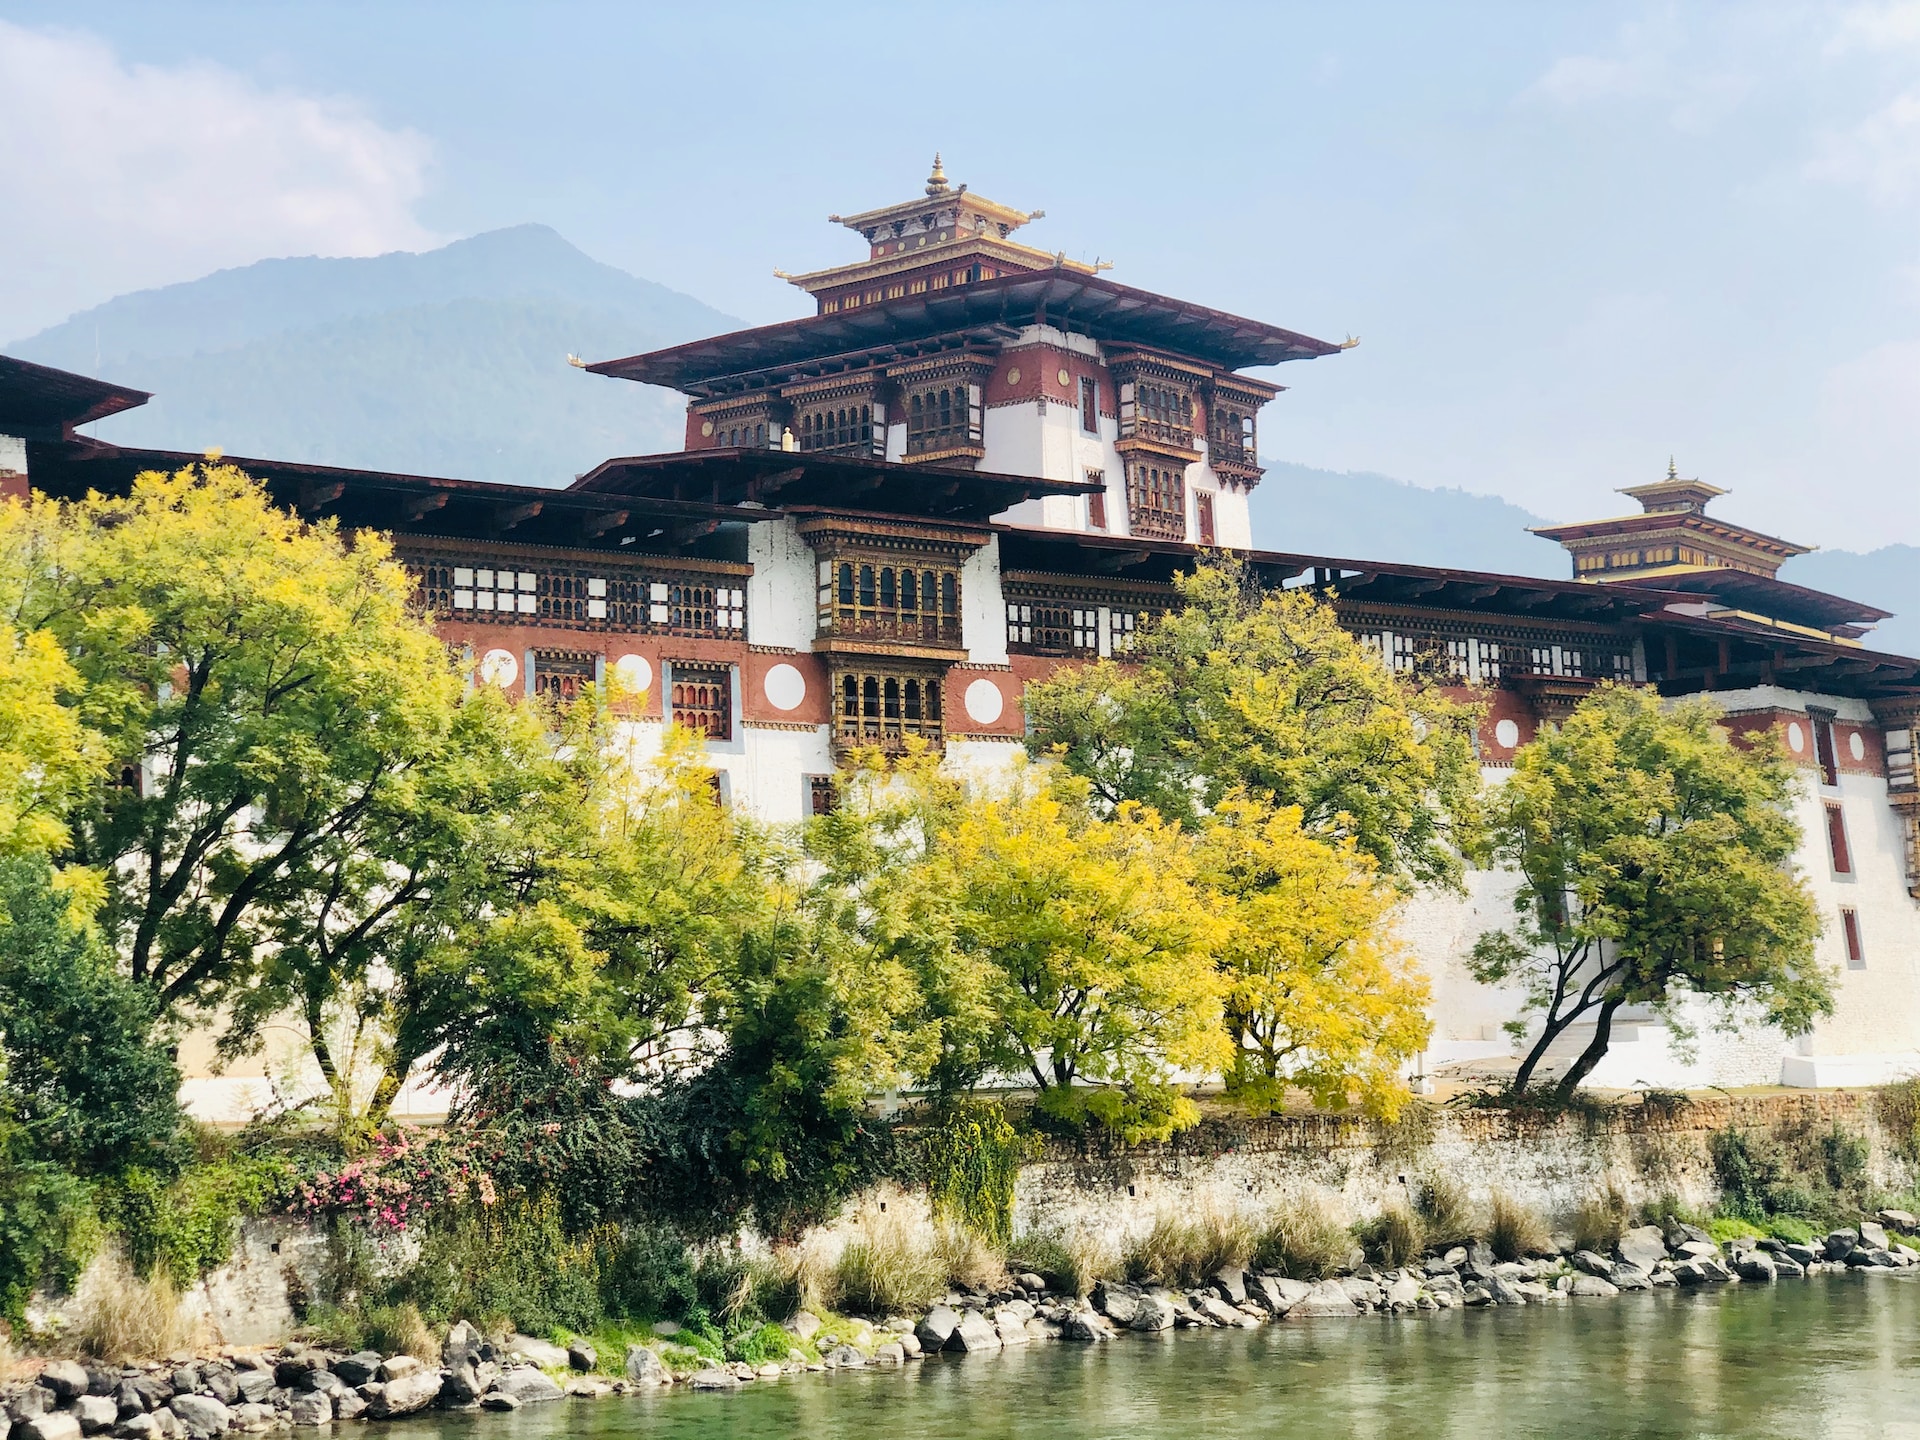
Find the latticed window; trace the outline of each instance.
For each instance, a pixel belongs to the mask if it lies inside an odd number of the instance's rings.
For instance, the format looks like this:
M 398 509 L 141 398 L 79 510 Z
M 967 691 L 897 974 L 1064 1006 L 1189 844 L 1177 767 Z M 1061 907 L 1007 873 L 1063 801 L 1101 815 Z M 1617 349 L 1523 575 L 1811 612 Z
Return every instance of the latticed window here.
M 412 563 L 426 608 L 440 615 L 514 617 L 515 624 L 662 633 L 713 638 L 742 638 L 745 628 L 745 589 L 699 578 L 654 580 L 632 571 L 595 570 L 586 566 L 546 567 L 533 571 L 498 565 L 463 565 L 433 560 Z
M 1145 380 L 1135 385 L 1133 435 L 1191 449 L 1193 442 L 1193 422 L 1194 406 L 1191 393 L 1183 387 L 1161 380 Z
M 539 610 L 537 573 L 505 568 L 451 566 L 449 605 L 452 610 L 482 613 L 536 615 Z
M 1582 652 L 1572 648 L 1554 645 L 1529 647 L 1529 671 L 1534 676 L 1580 677 L 1585 675 Z
M 538 694 L 558 702 L 567 703 L 577 698 L 584 687 L 595 681 L 597 655 L 592 652 L 546 649 L 537 649 L 534 653 L 534 688 Z
M 1128 470 L 1129 525 L 1132 533 L 1139 536 L 1184 541 L 1186 537 L 1184 468 L 1168 464 L 1136 462 Z
M 1132 650 L 1138 617 L 1132 612 L 1110 607 L 1016 600 L 1007 601 L 1007 639 L 1010 647 L 1052 654 L 1070 653 L 1089 654 L 1125 653 Z
M 672 722 L 712 740 L 731 740 L 731 668 L 682 665 L 674 662 L 671 666 L 670 706 Z
M 842 673 L 838 679 L 835 724 L 836 737 L 846 744 L 896 745 L 913 736 L 938 744 L 942 736 L 941 683 L 937 678 L 910 674 L 871 672 Z
M 1257 464 L 1254 416 L 1231 406 L 1217 404 L 1212 415 L 1209 440 L 1210 457 L 1216 461 L 1252 466 Z
M 1473 638 L 1451 640 L 1447 641 L 1448 672 L 1451 679 L 1472 685 L 1498 682 L 1502 673 L 1502 651 L 1498 642 Z
M 804 452 L 839 451 L 870 453 L 876 450 L 876 426 L 875 407 L 869 403 L 838 403 L 806 410 L 800 416 L 797 431 L 799 448 Z M 879 430 L 879 448 L 884 448 L 884 422 L 882 418 Z
M 916 454 L 936 452 L 977 444 L 978 424 L 974 414 L 974 388 L 961 382 L 913 392 L 906 401 L 907 454 Z
M 822 633 L 902 639 L 927 643 L 958 644 L 961 637 L 959 573 L 951 568 L 866 560 L 821 561 L 819 572 L 819 626 Z

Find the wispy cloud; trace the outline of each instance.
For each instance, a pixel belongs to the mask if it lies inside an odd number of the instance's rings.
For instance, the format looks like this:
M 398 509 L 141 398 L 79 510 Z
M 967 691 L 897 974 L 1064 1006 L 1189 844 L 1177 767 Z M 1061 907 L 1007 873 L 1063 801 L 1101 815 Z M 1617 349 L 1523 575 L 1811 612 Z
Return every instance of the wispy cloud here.
M 434 243 L 413 212 L 424 187 L 431 146 L 416 132 L 382 125 L 353 100 L 266 89 L 220 66 L 199 62 L 170 67 L 127 63 L 97 37 L 0 23 L 0 188 L 9 218 L 0 228 L 0 338 L 16 337 L 121 291 L 197 276 L 215 268 L 282 254 L 367 254 Z
M 1903 93 L 1850 128 L 1828 132 L 1818 140 L 1806 171 L 1810 178 L 1862 187 L 1880 203 L 1900 202 L 1920 191 L 1920 87 Z
M 1920 0 L 1894 0 L 1894 3 L 1864 4 L 1847 7 L 1841 14 L 1827 47 L 1830 53 L 1843 53 L 1855 50 L 1889 50 L 1920 46 Z

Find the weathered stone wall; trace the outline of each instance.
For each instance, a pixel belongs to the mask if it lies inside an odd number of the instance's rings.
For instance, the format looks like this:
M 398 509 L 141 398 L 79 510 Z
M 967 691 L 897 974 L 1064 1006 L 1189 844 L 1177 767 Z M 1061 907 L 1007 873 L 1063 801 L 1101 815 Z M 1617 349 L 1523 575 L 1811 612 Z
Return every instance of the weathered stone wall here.
M 1309 1191 L 1325 1199 L 1348 1222 L 1377 1214 L 1394 1197 L 1407 1197 L 1430 1174 L 1448 1176 L 1479 1203 L 1500 1191 L 1558 1221 L 1589 1196 L 1612 1184 L 1636 1204 L 1673 1194 L 1690 1207 L 1708 1209 L 1717 1197 L 1707 1138 L 1731 1125 L 1765 1134 L 1813 1133 L 1838 1122 L 1869 1137 L 1875 1182 L 1899 1189 L 1908 1177 L 1878 1124 L 1872 1093 L 1831 1091 L 1690 1099 L 1679 1106 L 1629 1105 L 1589 1115 L 1548 1117 L 1507 1111 L 1422 1108 L 1394 1127 L 1328 1115 L 1283 1116 L 1259 1121 L 1211 1121 L 1164 1144 L 1109 1151 L 1056 1145 L 1022 1170 L 1016 1196 L 1016 1230 L 1077 1230 L 1098 1236 L 1116 1250 L 1147 1230 L 1162 1210 L 1260 1213 Z

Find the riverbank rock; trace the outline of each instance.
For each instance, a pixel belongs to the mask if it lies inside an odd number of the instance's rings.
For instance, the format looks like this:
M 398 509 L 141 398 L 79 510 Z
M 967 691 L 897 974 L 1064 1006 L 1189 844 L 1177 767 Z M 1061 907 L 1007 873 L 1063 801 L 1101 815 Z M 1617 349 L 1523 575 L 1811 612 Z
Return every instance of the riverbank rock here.
M 1140 1301 L 1139 1292 L 1103 1281 L 1095 1285 L 1091 1298 L 1091 1303 L 1117 1325 L 1125 1327 L 1131 1325 L 1138 1312 Z
M 495 1389 L 511 1395 L 522 1404 L 547 1402 L 561 1399 L 564 1393 L 560 1386 L 540 1369 L 533 1366 L 521 1366 L 505 1370 Z
M 635 1344 L 628 1347 L 625 1366 L 626 1376 L 629 1383 L 641 1386 L 655 1386 L 671 1384 L 671 1375 L 655 1351 L 645 1345 Z
M 80 1364 L 69 1360 L 56 1360 L 47 1363 L 43 1368 L 38 1379 L 38 1384 L 51 1392 L 54 1398 L 64 1403 L 88 1392 L 90 1381 L 87 1371 Z
M 485 1396 L 480 1403 L 483 1409 L 495 1412 L 507 1412 L 519 1409 L 522 1403 L 514 1394 L 504 1391 L 494 1391 Z
M 1765 1252 L 1753 1250 L 1741 1253 L 1734 1261 L 1734 1270 L 1744 1282 L 1773 1283 L 1778 1276 L 1775 1260 Z
M 1825 1258 L 1834 1261 L 1843 1261 L 1859 1244 L 1859 1234 L 1855 1230 L 1843 1228 L 1830 1232 L 1824 1239 Z
M 207 1440 L 224 1432 L 232 1425 L 233 1413 L 223 1403 L 209 1396 L 194 1394 L 177 1394 L 170 1403 L 169 1408 L 179 1423 L 194 1440 Z M 61 1437 L 42 1435 L 35 1440 L 60 1440 Z M 75 1434 L 79 1430 L 75 1421 Z
M 1110 1338 L 1112 1331 L 1109 1321 L 1091 1309 L 1074 1309 L 1066 1315 L 1061 1322 L 1062 1340 L 1084 1343 L 1096 1343 Z
M 297 1426 L 316 1426 L 330 1424 L 333 1418 L 332 1400 L 324 1393 L 313 1391 L 303 1391 L 291 1397 L 288 1408 L 288 1417 L 291 1424 Z
M 1313 1286 L 1309 1293 L 1291 1308 L 1288 1317 L 1346 1316 L 1350 1317 L 1360 1313 L 1345 1288 L 1336 1280 L 1324 1280 Z
M 1521 1306 L 1527 1304 L 1527 1296 L 1518 1288 L 1520 1282 L 1511 1280 L 1499 1275 L 1492 1275 L 1485 1282 L 1485 1287 L 1493 1302 L 1500 1305 Z
M 968 1310 L 957 1320 L 945 1342 L 945 1348 L 962 1353 L 988 1352 L 1001 1348 L 1001 1341 L 993 1324 L 980 1311 Z
M 80 1440 L 82 1433 L 80 1423 L 70 1411 L 50 1411 L 29 1419 L 18 1426 L 15 1433 L 25 1436 L 29 1440 Z
M 76 1397 L 72 1404 L 72 1414 L 79 1423 L 84 1434 L 93 1435 L 114 1427 L 119 1418 L 118 1406 L 111 1398 L 89 1394 Z
M 864 1368 L 867 1363 L 866 1356 L 856 1347 L 848 1343 L 841 1343 L 830 1349 L 823 1357 L 823 1363 L 830 1369 L 851 1369 Z
M 1568 1293 L 1577 1298 L 1615 1298 L 1621 1293 L 1620 1288 L 1610 1280 L 1594 1274 L 1583 1273 L 1572 1278 Z
M 523 1334 L 514 1334 L 508 1338 L 504 1348 L 509 1359 L 518 1359 L 545 1369 L 567 1369 L 570 1363 L 568 1351 L 553 1343 Z
M 442 1381 L 439 1372 L 420 1369 L 416 1360 L 413 1368 L 390 1380 L 372 1383 L 362 1388 L 373 1418 L 388 1418 L 412 1413 L 425 1407 L 439 1396 Z
M 823 1323 L 819 1317 L 806 1310 L 801 1310 L 795 1314 L 785 1327 L 796 1338 L 804 1343 L 812 1340 L 821 1328 Z
M 1640 1270 L 1650 1272 L 1657 1263 L 1667 1258 L 1667 1244 L 1663 1232 L 1656 1226 L 1643 1226 L 1626 1231 L 1616 1244 L 1615 1252 L 1619 1260 Z
M 693 1373 L 689 1378 L 688 1384 L 695 1390 L 728 1390 L 740 1388 L 743 1383 L 731 1370 L 722 1368 L 707 1368 Z
M 944 1349 L 961 1322 L 961 1314 L 952 1307 L 942 1304 L 934 1306 L 915 1328 L 915 1333 L 928 1353 Z
M 1622 1262 L 1612 1266 L 1604 1277 L 1621 1290 L 1642 1290 L 1650 1288 L 1652 1282 L 1648 1272 L 1636 1266 Z
M 597 1368 L 599 1361 L 597 1348 L 587 1340 L 576 1338 L 567 1347 L 567 1356 L 570 1367 L 577 1372 L 589 1373 Z
M 1175 1325 L 1176 1313 L 1170 1298 L 1149 1291 L 1138 1298 L 1133 1318 L 1128 1323 L 1128 1327 L 1136 1331 L 1154 1333 L 1170 1330 Z
M 1885 1250 L 1889 1248 L 1889 1239 L 1885 1227 L 1873 1221 L 1862 1221 L 1857 1229 L 1864 1247 L 1874 1249 Z
M 1878 1212 L 1876 1219 L 1880 1225 L 1910 1235 L 1920 1232 L 1920 1219 L 1911 1212 L 1899 1209 L 1883 1209 Z
M 383 1382 L 394 1382 L 414 1375 L 423 1371 L 422 1362 L 412 1355 L 404 1354 L 396 1354 L 385 1359 L 380 1366 L 379 1379 Z
M 1247 1301 L 1248 1295 L 1245 1272 L 1240 1266 L 1228 1266 L 1216 1271 L 1210 1278 L 1210 1284 L 1221 1299 L 1232 1305 L 1237 1306 Z
M 907 1356 L 901 1345 L 896 1341 L 883 1344 L 875 1350 L 871 1363 L 876 1366 L 889 1367 L 905 1365 Z

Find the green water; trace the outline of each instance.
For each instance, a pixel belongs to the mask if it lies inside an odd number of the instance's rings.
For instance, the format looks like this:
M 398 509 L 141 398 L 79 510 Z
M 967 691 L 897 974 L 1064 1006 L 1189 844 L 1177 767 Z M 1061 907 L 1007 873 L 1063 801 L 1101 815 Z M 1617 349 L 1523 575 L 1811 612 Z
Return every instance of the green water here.
M 455 1417 L 391 1428 L 392 1440 L 541 1440 L 568 1435 L 613 1440 L 998 1440 L 1002 1437 L 1396 1437 L 1578 1437 L 1647 1436 L 1920 1437 L 1920 1274 L 1821 1277 L 1771 1286 L 1728 1286 L 1705 1292 L 1656 1292 L 1550 1306 L 1282 1323 L 1253 1331 L 1186 1331 L 1155 1339 L 1129 1336 L 1098 1346 L 1029 1346 L 990 1358 L 936 1358 L 904 1369 L 796 1376 L 718 1395 L 675 1390 L 638 1398 L 559 1402 L 503 1416 Z

